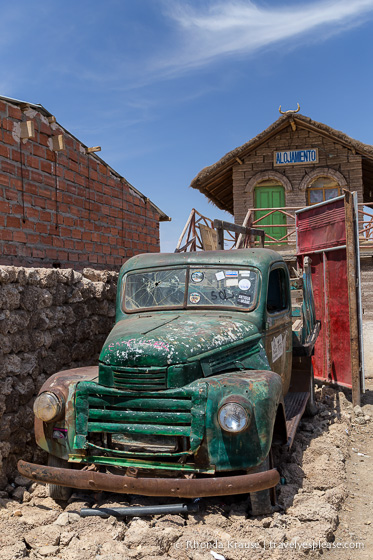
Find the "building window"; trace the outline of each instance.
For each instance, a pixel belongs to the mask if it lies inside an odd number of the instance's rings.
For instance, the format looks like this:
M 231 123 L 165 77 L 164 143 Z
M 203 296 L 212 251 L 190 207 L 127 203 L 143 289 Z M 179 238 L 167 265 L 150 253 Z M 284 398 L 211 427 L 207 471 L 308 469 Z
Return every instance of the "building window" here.
M 307 190 L 307 199 L 308 205 L 312 205 L 318 203 L 329 200 L 340 195 L 341 193 L 340 187 L 337 181 L 332 177 L 323 176 L 315 179 Z

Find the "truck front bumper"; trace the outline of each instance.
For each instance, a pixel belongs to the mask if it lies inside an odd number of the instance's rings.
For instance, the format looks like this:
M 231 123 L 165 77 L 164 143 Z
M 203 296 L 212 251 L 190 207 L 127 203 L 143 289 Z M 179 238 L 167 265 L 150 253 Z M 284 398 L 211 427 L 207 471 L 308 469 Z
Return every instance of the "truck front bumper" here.
M 148 496 L 190 498 L 232 495 L 255 492 L 271 488 L 277 485 L 280 479 L 279 472 L 275 469 L 262 472 L 234 476 L 210 477 L 195 479 L 138 478 L 95 472 L 97 471 L 67 469 L 38 465 L 21 460 L 17 463 L 20 474 L 34 481 L 87 490 L 143 495 Z

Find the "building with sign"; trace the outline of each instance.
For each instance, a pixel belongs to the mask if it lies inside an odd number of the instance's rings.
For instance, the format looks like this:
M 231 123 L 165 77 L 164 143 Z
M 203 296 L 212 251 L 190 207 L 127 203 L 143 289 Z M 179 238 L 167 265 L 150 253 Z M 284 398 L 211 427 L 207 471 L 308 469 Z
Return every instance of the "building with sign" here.
M 220 208 L 233 214 L 236 223 L 242 224 L 249 210 L 252 209 L 252 221 L 257 222 L 257 227 L 266 224 L 266 232 L 268 239 L 285 239 L 289 220 L 286 211 L 270 213 L 273 208 L 294 209 L 321 202 L 342 194 L 342 189 L 347 188 L 358 193 L 358 202 L 363 203 L 373 202 L 373 146 L 362 143 L 324 124 L 312 120 L 298 113 L 291 112 L 282 115 L 279 119 L 250 141 L 226 154 L 217 162 L 203 169 L 192 181 L 191 186 L 204 194 Z M 258 218 L 268 216 L 258 222 Z

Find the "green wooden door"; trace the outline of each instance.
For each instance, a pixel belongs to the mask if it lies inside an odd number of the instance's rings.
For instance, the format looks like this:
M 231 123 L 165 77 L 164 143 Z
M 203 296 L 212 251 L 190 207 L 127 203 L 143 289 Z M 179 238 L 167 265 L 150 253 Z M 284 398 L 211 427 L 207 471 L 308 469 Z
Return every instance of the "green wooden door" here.
M 256 186 L 254 193 L 254 202 L 255 208 L 281 208 L 285 206 L 285 196 L 284 187 L 281 185 L 266 185 L 261 186 Z M 286 217 L 283 213 L 275 212 L 260 221 L 254 226 L 260 229 L 262 225 L 269 226 L 280 226 L 286 224 Z M 277 240 L 280 239 L 286 235 L 286 227 L 265 227 L 264 230 L 267 235 Z M 271 210 L 255 211 L 255 220 L 256 220 L 265 215 Z M 266 241 L 272 241 L 267 238 Z

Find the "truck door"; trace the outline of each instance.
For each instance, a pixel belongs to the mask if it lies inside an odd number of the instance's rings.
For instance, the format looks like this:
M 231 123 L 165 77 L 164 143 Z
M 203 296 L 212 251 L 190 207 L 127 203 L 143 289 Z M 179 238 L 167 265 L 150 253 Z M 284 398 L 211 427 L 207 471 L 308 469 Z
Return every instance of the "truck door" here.
M 288 269 L 284 263 L 276 263 L 269 269 L 267 296 L 265 316 L 265 347 L 271 370 L 281 375 L 283 383 L 284 395 L 287 391 L 290 383 L 292 360 L 292 324 L 290 300 L 289 277 Z

